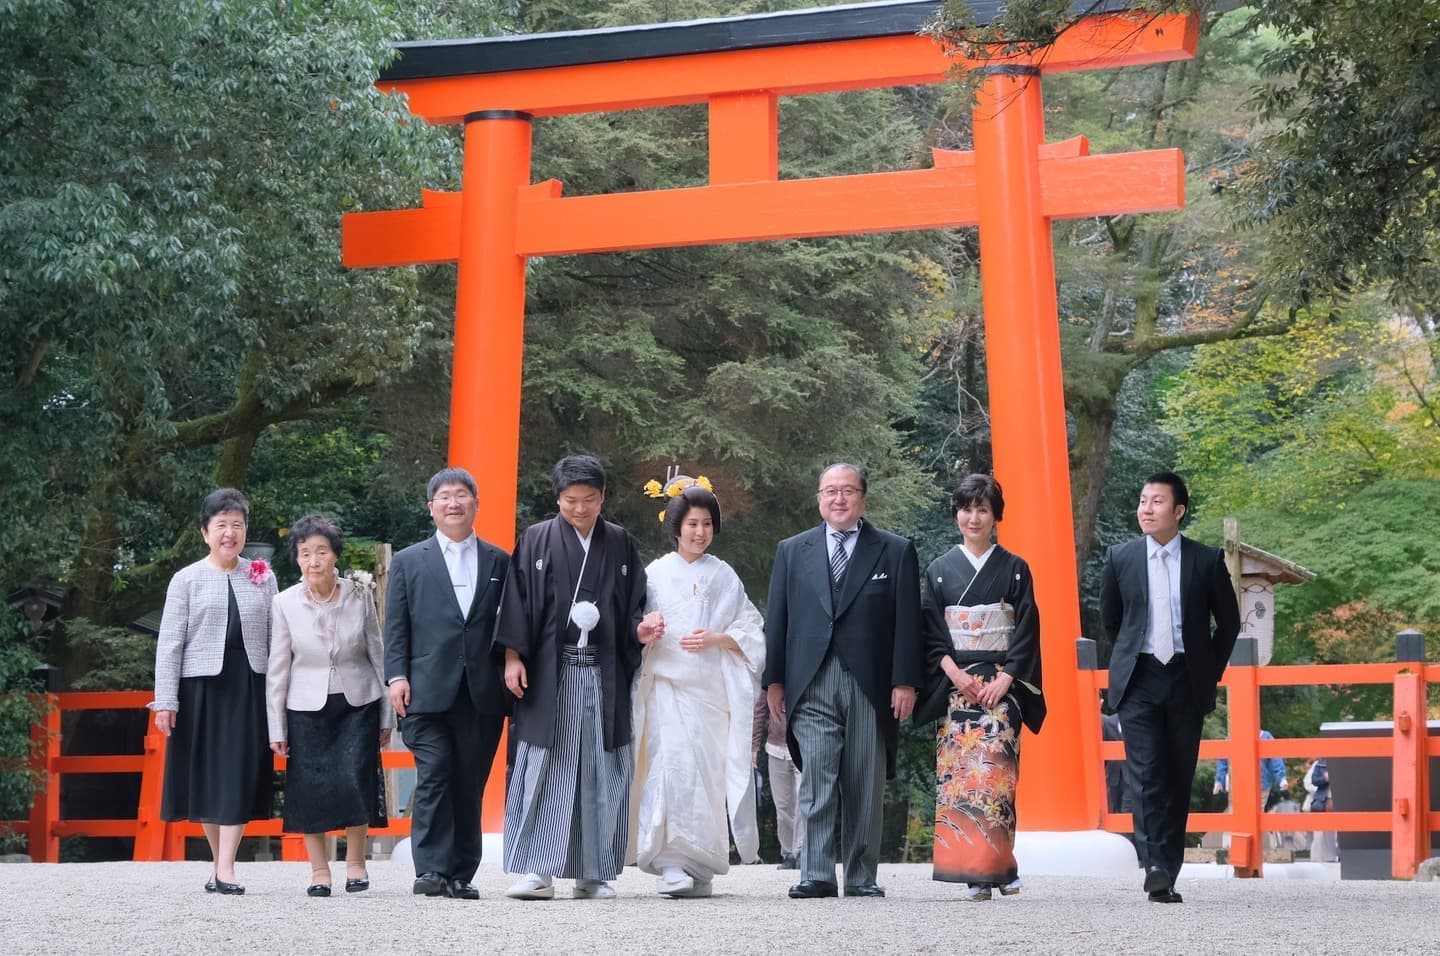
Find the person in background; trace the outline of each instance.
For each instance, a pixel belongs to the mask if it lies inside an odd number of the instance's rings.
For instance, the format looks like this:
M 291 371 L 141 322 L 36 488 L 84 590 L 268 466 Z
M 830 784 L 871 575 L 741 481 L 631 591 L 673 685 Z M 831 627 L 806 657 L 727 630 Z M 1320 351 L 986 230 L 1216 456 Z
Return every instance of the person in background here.
M 372 591 L 336 574 L 336 563 L 344 542 L 339 528 L 328 519 L 312 513 L 296 521 L 287 537 L 291 554 L 303 575 L 300 582 L 275 596 L 272 613 L 272 637 L 267 676 L 267 713 L 271 751 L 287 759 L 283 808 L 283 830 L 302 833 L 311 869 L 310 897 L 328 897 L 332 889 L 325 834 L 330 830 L 346 830 L 346 893 L 369 889 L 366 861 L 367 828 L 387 825 L 379 750 L 389 743 L 395 718 L 383 683 L 384 667 L 381 635 Z
M 1307 794 L 1302 805 L 1302 810 L 1306 812 L 1326 812 L 1330 810 L 1331 791 L 1328 776 L 1328 758 L 1321 757 L 1314 760 L 1308 765 L 1302 783 Z M 1336 841 L 1336 834 L 1332 831 L 1316 831 L 1311 843 L 1310 856 L 1312 860 L 1322 862 L 1333 862 L 1339 859 Z
M 1279 757 L 1262 757 L 1259 762 L 1260 782 L 1260 806 L 1262 811 L 1267 808 L 1272 791 L 1288 793 L 1289 787 L 1284 760 Z M 1217 762 L 1215 781 L 1212 792 L 1215 796 L 1224 793 L 1227 797 L 1227 813 L 1231 804 L 1229 782 L 1230 770 L 1229 759 L 1221 757 Z M 1267 833 L 1268 844 L 1273 847 L 1280 845 L 1280 833 Z M 1274 740 L 1273 735 L 1267 730 L 1262 729 L 1259 733 L 1259 740 Z M 1229 846 L 1229 834 L 1226 834 L 1222 845 Z
M 776 831 L 782 857 L 777 869 L 794 870 L 799 868 L 798 858 L 802 851 L 805 832 L 805 814 L 799 798 L 801 773 L 790 754 L 786 741 L 786 721 L 783 715 L 774 718 L 770 713 L 766 695 L 762 693 L 757 698 L 754 709 L 752 741 L 752 764 L 757 768 L 762 749 L 766 756 L 770 790 L 776 811 Z
M 156 729 L 168 737 L 160 816 L 167 821 L 190 820 L 201 824 L 215 866 L 205 892 L 236 896 L 246 892 L 235 876 L 235 860 L 247 821 L 271 816 L 273 759 L 267 746 L 265 676 L 270 644 L 271 602 L 277 591 L 275 577 L 264 561 L 244 559 L 249 504 L 237 489 L 221 488 L 204 497 L 198 523 L 210 554 L 177 572 L 169 583 L 156 651 L 154 717 Z

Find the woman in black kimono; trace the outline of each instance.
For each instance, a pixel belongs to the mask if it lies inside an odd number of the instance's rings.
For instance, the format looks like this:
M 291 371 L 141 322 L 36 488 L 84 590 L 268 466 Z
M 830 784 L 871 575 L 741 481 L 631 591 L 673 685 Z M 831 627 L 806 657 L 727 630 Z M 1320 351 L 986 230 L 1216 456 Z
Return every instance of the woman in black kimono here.
M 1021 888 L 1014 852 L 1015 812 L 1021 723 L 1038 733 L 1046 712 L 1041 687 L 1039 620 L 1030 570 L 1024 560 L 991 542 L 994 528 L 1004 513 L 1001 485 L 988 475 L 974 474 L 964 478 L 951 497 L 951 510 L 964 541 L 933 561 L 927 570 L 924 615 L 926 635 L 927 692 L 914 717 L 918 723 L 939 718 L 937 750 L 937 800 L 933 879 L 969 884 L 961 898 L 968 901 L 990 900 L 994 888 L 1009 896 Z

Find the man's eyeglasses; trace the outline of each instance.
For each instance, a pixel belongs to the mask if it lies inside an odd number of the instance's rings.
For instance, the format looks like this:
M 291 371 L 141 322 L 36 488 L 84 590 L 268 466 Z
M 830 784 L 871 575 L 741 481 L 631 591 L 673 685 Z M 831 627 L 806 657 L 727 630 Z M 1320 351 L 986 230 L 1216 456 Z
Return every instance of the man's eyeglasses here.
M 437 495 L 433 500 L 434 503 L 442 506 L 448 506 L 452 504 L 463 505 L 467 505 L 474 501 L 475 497 L 467 492 L 463 492 L 458 494 L 447 494 Z
M 847 499 L 854 498 L 862 494 L 862 490 L 858 487 L 848 485 L 839 487 L 828 487 L 819 489 L 818 496 L 822 501 L 832 501 L 838 498 L 843 498 Z

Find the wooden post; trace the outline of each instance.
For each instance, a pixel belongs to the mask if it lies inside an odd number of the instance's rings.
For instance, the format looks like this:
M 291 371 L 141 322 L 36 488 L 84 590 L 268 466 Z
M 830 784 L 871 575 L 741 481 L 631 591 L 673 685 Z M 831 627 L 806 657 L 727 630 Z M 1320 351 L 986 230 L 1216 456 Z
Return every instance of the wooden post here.
M 136 829 L 132 858 L 140 863 L 164 860 L 166 847 L 166 824 L 161 818 L 162 788 L 168 738 L 155 728 L 154 714 L 150 711 L 145 739 L 140 792 L 137 810 Z
M 1392 776 L 1392 876 L 1399 879 L 1412 879 L 1420 862 L 1428 857 L 1430 848 L 1427 737 L 1427 689 L 1424 671 L 1424 638 L 1417 631 L 1407 630 L 1397 635 L 1397 661 L 1415 666 L 1402 668 L 1395 676 Z
M 1259 758 L 1259 735 L 1261 727 L 1259 709 L 1258 646 L 1254 638 L 1239 638 L 1231 657 L 1227 673 L 1230 678 L 1228 698 L 1230 725 L 1230 801 L 1232 821 L 1230 857 L 1235 877 L 1259 877 L 1263 875 L 1264 841 L 1261 816 Z
M 34 700 L 44 709 L 31 729 L 31 767 L 35 788 L 29 821 L 28 841 L 31 860 L 35 862 L 59 862 L 59 838 L 53 829 L 59 820 L 60 775 L 56 770 L 56 761 L 61 752 L 61 714 L 58 695 L 47 693 L 35 696 Z
M 1239 549 L 1240 543 L 1240 537 L 1238 519 L 1226 516 L 1223 520 L 1223 547 L 1227 568 L 1229 572 L 1232 588 L 1236 597 L 1237 605 L 1241 605 L 1242 589 L 1242 560 Z

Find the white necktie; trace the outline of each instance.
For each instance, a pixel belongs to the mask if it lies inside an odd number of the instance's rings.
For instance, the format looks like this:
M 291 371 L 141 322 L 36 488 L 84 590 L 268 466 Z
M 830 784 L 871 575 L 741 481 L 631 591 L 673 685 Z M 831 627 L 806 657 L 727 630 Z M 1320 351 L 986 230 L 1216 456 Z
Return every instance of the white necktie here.
M 1163 664 L 1170 662 L 1175 653 L 1175 649 L 1171 597 L 1171 581 L 1167 558 L 1167 553 L 1163 548 L 1156 552 L 1155 558 L 1158 564 L 1155 580 L 1158 593 L 1152 595 L 1152 603 L 1155 609 L 1153 641 L 1154 645 L 1154 657 Z
M 468 615 L 472 601 L 474 575 L 468 567 L 467 554 L 469 550 L 461 543 L 453 542 L 447 546 L 447 551 L 452 558 L 448 563 L 457 602 L 463 617 Z

